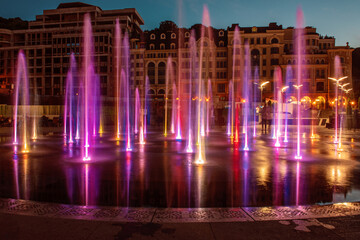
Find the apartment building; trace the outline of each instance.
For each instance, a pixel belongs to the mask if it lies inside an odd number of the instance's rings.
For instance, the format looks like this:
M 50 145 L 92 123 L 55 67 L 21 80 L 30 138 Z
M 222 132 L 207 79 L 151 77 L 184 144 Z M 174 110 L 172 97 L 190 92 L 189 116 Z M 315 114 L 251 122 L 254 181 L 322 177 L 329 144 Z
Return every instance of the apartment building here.
M 128 32 L 130 39 L 130 52 L 131 82 L 133 87 L 138 87 L 143 92 L 146 78 L 148 75 L 150 85 L 149 92 L 153 102 L 162 102 L 165 94 L 165 76 L 169 56 L 175 73 L 175 81 L 188 81 L 190 77 L 189 61 L 190 53 L 189 42 L 191 33 L 194 32 L 197 47 L 202 43 L 204 47 L 201 77 L 206 81 L 211 80 L 213 102 L 216 109 L 225 109 L 228 99 L 228 86 L 231 79 L 236 78 L 238 59 L 233 57 L 234 52 L 234 42 L 235 28 L 239 31 L 241 49 L 248 43 L 252 70 L 257 69 L 260 82 L 270 81 L 263 92 L 263 98 L 273 98 L 272 86 L 274 69 L 278 66 L 282 69 L 284 86 L 289 85 L 289 92 L 294 93 L 291 99 L 296 100 L 296 95 L 293 85 L 296 81 L 295 72 L 297 61 L 294 38 L 295 29 L 291 27 L 284 28 L 276 23 L 271 23 L 267 26 L 259 27 L 242 27 L 234 23 L 225 29 L 218 29 L 211 27 L 207 27 L 204 36 L 201 35 L 202 25 L 196 24 L 189 28 L 180 28 L 174 23 L 170 21 L 164 21 L 155 29 L 142 31 L 141 26 L 145 22 L 135 9 L 103 10 L 99 7 L 83 3 L 64 3 L 52 10 L 44 10 L 42 15 L 38 15 L 34 21 L 30 21 L 27 29 L 15 30 L 0 29 L 0 92 L 4 94 L 10 94 L 15 74 L 15 67 L 18 50 L 23 49 L 27 57 L 31 90 L 41 96 L 63 96 L 66 76 L 69 65 L 69 55 L 74 51 L 78 65 L 81 64 L 82 29 L 84 13 L 90 13 L 94 32 L 95 63 L 96 71 L 100 77 L 100 91 L 103 96 L 113 97 L 114 84 L 113 61 L 114 34 L 115 20 L 119 18 L 122 30 Z M 341 60 L 343 74 L 349 77 L 347 81 L 352 82 L 352 53 L 353 49 L 348 46 L 336 46 L 334 37 L 320 35 L 314 27 L 306 27 L 304 31 L 303 68 L 303 100 L 314 102 L 322 106 L 334 100 L 334 84 L 327 78 L 334 75 L 334 58 L 338 55 Z M 292 77 L 285 83 L 287 68 L 292 69 Z

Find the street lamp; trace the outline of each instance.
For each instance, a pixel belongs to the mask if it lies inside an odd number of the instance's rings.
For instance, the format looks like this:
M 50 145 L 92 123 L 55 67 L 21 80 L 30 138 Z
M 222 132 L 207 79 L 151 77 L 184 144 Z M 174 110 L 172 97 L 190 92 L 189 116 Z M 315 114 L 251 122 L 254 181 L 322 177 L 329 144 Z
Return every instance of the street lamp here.
M 336 103 L 335 108 L 335 136 L 334 143 L 338 143 L 338 136 L 337 132 L 338 124 L 338 103 Z M 337 102 L 338 100 L 338 89 L 340 81 L 341 81 L 347 78 L 347 76 L 343 76 L 345 77 L 342 77 L 338 79 L 329 77 L 328 79 L 332 80 L 336 82 L 336 86 L 335 93 Z
M 262 95 L 263 89 L 266 87 L 264 86 L 270 82 L 268 81 L 264 81 L 266 82 L 261 83 L 259 87 L 261 91 L 261 102 L 262 100 Z

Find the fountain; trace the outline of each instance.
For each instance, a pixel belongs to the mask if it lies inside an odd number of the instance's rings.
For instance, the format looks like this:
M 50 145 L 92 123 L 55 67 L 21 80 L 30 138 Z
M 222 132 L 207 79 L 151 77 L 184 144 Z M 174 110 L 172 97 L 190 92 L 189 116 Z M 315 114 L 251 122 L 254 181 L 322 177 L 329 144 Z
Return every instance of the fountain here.
M 297 89 L 297 141 L 296 154 L 295 159 L 302 159 L 301 152 L 301 110 L 300 112 L 301 103 L 300 99 L 301 99 L 302 76 L 302 70 L 303 48 L 303 28 L 304 24 L 303 19 L 303 13 L 301 8 L 297 8 L 297 17 L 295 35 L 296 48 L 297 60 L 297 84 L 293 86 Z
M 26 62 L 25 56 L 23 51 L 21 50 L 18 55 L 16 75 L 15 102 L 14 115 L 13 120 L 14 118 L 13 131 L 13 144 L 16 145 L 18 144 L 18 128 L 22 127 L 21 128 L 22 132 L 22 152 L 25 153 L 29 152 L 29 143 L 28 124 L 27 120 L 29 116 L 29 101 L 28 82 L 28 78 Z M 20 122 L 18 118 L 22 112 L 22 118 Z M 21 98 L 20 100 L 22 105 L 20 109 L 19 108 L 20 103 L 19 100 L 21 94 Z M 21 84 L 21 89 L 19 88 Z

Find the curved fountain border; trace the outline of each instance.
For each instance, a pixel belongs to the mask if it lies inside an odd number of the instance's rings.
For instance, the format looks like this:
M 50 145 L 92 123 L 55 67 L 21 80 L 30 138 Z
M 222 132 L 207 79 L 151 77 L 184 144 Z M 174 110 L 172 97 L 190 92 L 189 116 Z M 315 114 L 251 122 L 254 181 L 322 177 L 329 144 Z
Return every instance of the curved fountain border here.
M 54 218 L 74 219 L 102 221 L 125 222 L 143 222 L 166 223 L 197 222 L 233 222 L 256 221 L 286 220 L 303 219 L 326 218 L 360 215 L 360 202 L 344 203 L 339 203 L 327 205 L 311 205 L 295 206 L 273 207 L 250 207 L 228 208 L 139 208 L 88 206 L 71 205 L 63 204 L 37 202 L 28 200 L 0 198 L 0 213 L 33 216 L 40 216 Z

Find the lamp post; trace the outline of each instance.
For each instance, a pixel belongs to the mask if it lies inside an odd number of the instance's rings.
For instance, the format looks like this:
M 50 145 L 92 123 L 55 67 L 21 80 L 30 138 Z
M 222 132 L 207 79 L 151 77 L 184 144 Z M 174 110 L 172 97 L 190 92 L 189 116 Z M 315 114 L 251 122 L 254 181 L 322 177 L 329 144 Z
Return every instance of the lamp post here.
M 261 91 L 261 102 L 262 100 L 262 95 L 263 89 L 266 87 L 264 86 L 270 82 L 268 81 L 264 81 L 266 82 L 261 83 L 259 87 Z
M 337 127 L 338 129 L 338 102 L 337 104 L 338 100 L 338 89 L 340 81 L 341 81 L 347 78 L 347 76 L 344 77 L 340 78 L 337 78 L 339 79 L 329 77 L 328 79 L 332 80 L 336 82 L 336 86 L 335 93 L 336 97 L 335 114 L 335 136 L 334 143 L 338 143 L 338 135 L 337 131 L 338 133 Z

